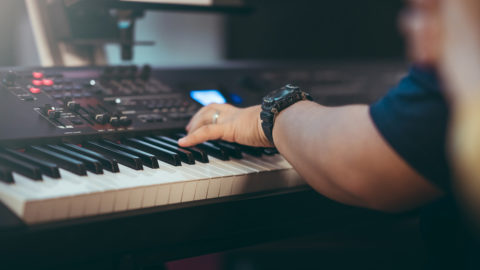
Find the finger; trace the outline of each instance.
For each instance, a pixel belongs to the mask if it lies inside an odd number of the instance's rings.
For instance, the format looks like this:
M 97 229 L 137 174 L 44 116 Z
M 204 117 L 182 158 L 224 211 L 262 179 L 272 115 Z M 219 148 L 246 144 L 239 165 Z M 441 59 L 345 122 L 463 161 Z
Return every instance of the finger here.
M 193 132 L 200 127 L 207 124 L 210 124 L 211 119 L 208 119 L 208 115 L 212 115 L 214 114 L 214 110 L 212 107 L 208 106 L 204 107 L 197 112 L 192 118 L 186 128 L 189 133 Z
M 211 104 L 201 109 L 194 117 L 191 122 L 192 123 L 188 125 L 188 133 L 194 132 L 194 131 L 203 126 L 206 125 L 212 124 L 214 114 L 217 112 L 222 112 L 227 111 L 226 109 L 228 105 L 224 104 Z
M 206 141 L 213 140 L 217 140 L 222 138 L 225 130 L 224 126 L 220 125 L 207 125 L 203 126 L 197 130 L 189 134 L 185 137 L 179 140 L 178 142 L 181 147 L 188 147 L 192 146 L 197 145 Z

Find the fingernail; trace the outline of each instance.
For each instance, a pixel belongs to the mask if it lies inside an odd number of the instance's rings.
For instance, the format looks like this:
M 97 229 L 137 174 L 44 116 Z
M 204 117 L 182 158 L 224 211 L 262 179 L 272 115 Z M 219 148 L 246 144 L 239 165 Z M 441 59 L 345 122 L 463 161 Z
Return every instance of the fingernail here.
M 178 143 L 181 144 L 185 143 L 187 141 L 186 138 L 182 138 L 178 140 Z

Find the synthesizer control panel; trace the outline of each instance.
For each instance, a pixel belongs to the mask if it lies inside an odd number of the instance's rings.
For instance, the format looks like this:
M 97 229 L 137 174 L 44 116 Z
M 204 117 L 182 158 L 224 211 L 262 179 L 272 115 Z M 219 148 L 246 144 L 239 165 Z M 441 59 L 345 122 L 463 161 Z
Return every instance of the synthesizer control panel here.
M 317 102 L 326 105 L 341 105 L 355 103 L 371 103 L 397 83 L 406 70 L 404 63 L 377 63 L 296 64 L 288 63 L 236 63 L 210 67 L 188 68 L 153 68 L 147 65 L 142 67 L 130 66 L 62 68 L 0 68 L 0 146 L 19 147 L 26 145 L 61 141 L 74 143 L 90 139 L 110 138 L 127 134 L 140 135 L 144 132 L 161 131 L 161 133 L 182 131 L 189 120 L 201 106 L 189 96 L 190 91 L 199 90 L 217 90 L 223 94 L 229 102 L 239 106 L 247 106 L 259 103 L 263 95 L 288 83 L 296 84 L 310 92 Z
M 140 69 L 134 66 L 80 69 L 9 69 L 2 72 L 0 107 L 0 121 L 3 130 L 0 134 L 0 140 L 4 140 L 54 138 L 60 136 L 91 135 L 160 129 L 179 128 L 198 110 L 200 105 L 192 101 L 182 91 L 176 91 L 156 78 L 151 78 L 151 69 L 148 65 Z

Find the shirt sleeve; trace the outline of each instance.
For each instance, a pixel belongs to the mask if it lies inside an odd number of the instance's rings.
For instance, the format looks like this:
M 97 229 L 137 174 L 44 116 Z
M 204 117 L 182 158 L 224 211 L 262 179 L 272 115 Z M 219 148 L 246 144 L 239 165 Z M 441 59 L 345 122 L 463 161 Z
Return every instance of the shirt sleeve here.
M 377 129 L 392 148 L 414 169 L 424 177 L 444 190 L 450 190 L 451 170 L 447 159 L 446 148 L 447 126 L 449 113 L 447 105 L 442 93 L 437 79 L 433 72 L 428 71 L 417 68 L 412 68 L 407 76 L 385 96 L 370 106 L 370 115 Z

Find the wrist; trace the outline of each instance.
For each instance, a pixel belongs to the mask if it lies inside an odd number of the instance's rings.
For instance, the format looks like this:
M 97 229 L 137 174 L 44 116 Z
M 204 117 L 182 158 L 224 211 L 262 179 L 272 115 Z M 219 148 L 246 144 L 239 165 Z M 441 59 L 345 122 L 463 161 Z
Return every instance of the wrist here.
M 254 116 L 256 120 L 256 134 L 257 140 L 259 144 L 265 147 L 274 147 L 274 145 L 269 141 L 264 132 L 262 126 L 262 121 L 260 115 L 262 111 L 261 105 L 259 105 L 252 107 L 254 108 L 253 110 Z

